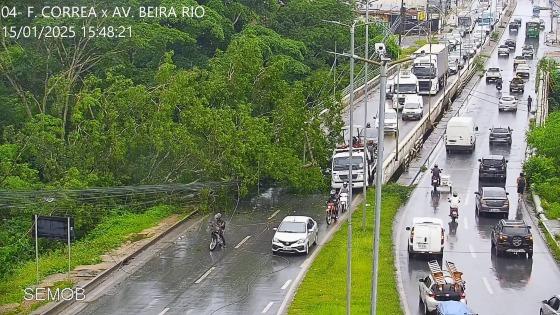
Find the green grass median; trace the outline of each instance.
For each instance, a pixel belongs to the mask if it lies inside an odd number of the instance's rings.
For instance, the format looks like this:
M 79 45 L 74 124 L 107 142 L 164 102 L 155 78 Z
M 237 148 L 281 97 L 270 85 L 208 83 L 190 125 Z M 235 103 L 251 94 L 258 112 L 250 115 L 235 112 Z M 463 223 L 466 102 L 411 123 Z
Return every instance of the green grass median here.
M 296 294 L 294 300 L 289 309 L 289 314 L 344 314 L 346 305 L 346 258 L 347 224 L 345 223 L 332 239 L 321 251 L 307 273 Z M 411 189 L 397 184 L 388 184 L 383 187 L 382 203 L 379 276 L 378 287 L 378 313 L 395 315 L 403 314 L 400 304 L 396 280 L 396 272 L 394 266 L 394 259 L 392 235 L 392 227 L 395 216 L 400 206 L 408 199 Z M 367 224 L 365 230 L 361 229 L 362 211 L 361 205 L 353 215 L 352 252 L 352 314 L 369 314 L 371 293 L 372 267 L 372 245 L 374 200 L 375 194 L 374 189 L 368 190 Z

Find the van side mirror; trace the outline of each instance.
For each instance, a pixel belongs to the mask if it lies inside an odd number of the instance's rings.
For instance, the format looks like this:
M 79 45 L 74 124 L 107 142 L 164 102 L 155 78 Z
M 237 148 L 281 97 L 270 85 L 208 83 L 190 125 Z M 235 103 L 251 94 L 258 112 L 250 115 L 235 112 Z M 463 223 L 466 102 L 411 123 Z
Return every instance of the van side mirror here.
M 477 125 L 475 128 L 475 131 L 478 131 L 479 130 Z
M 419 279 L 419 282 L 423 283 L 424 281 L 424 279 Z
M 279 229 L 276 227 L 274 227 L 273 230 L 276 231 Z
M 480 193 L 478 192 L 474 192 L 475 195 L 480 195 Z
M 410 231 L 412 229 L 410 227 L 406 227 L 405 230 Z
M 548 300 L 542 300 L 542 303 L 547 304 L 548 304 Z
M 481 162 L 481 159 L 478 159 L 478 162 Z
M 509 195 L 509 192 L 506 192 L 506 195 Z
M 526 226 L 529 228 L 527 229 L 532 229 L 532 227 L 530 226 Z
M 508 161 L 510 160 L 505 160 L 506 163 L 510 162 Z

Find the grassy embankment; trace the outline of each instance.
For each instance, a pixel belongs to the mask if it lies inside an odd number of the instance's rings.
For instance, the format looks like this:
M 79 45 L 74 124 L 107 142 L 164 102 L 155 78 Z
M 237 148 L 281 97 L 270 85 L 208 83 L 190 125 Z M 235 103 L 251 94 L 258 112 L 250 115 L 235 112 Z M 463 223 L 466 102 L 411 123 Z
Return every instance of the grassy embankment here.
M 122 215 L 109 217 L 92 230 L 86 238 L 77 242 L 72 245 L 71 259 L 71 267 L 73 268 L 79 265 L 88 265 L 100 263 L 102 255 L 118 247 L 127 241 L 139 240 L 138 233 L 145 229 L 155 226 L 163 219 L 175 213 L 180 213 L 178 208 L 167 206 L 155 206 L 142 213 L 127 213 Z M 29 261 L 21 264 L 8 276 L 0 282 L 0 305 L 23 302 L 23 288 L 35 286 L 36 282 L 36 266 L 35 261 Z M 39 260 L 39 269 L 41 279 L 53 274 L 67 272 L 68 265 L 66 249 L 59 249 L 42 256 Z M 69 287 L 73 284 L 63 280 L 60 284 L 56 282 L 55 286 Z M 17 312 L 18 314 L 28 312 L 32 309 L 24 309 L 21 305 Z M 37 308 L 41 304 L 35 304 L 32 308 Z
M 329 243 L 324 247 L 312 265 L 301 285 L 289 310 L 289 314 L 344 314 L 346 302 L 346 258 L 347 224 L 344 224 Z M 411 189 L 397 184 L 389 184 L 384 187 L 382 200 L 380 256 L 378 291 L 378 313 L 395 315 L 402 314 L 397 288 L 393 249 L 392 232 L 392 224 L 399 207 L 408 199 Z M 361 206 L 353 216 L 352 250 L 352 314 L 368 314 L 370 309 L 372 262 L 372 244 L 374 200 L 375 195 L 372 189 L 368 196 L 367 218 L 368 223 L 364 231 L 361 227 Z

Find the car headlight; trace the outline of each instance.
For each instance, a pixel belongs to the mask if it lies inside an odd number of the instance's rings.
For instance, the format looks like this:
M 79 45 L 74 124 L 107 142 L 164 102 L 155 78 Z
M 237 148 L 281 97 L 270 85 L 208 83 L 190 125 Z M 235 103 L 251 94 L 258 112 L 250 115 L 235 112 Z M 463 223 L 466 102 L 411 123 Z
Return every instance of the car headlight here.
M 275 237 L 274 237 L 272 241 L 272 242 L 277 243 L 279 242 L 279 239 Z
M 301 239 L 297 241 L 297 244 L 304 244 L 305 243 L 305 239 Z

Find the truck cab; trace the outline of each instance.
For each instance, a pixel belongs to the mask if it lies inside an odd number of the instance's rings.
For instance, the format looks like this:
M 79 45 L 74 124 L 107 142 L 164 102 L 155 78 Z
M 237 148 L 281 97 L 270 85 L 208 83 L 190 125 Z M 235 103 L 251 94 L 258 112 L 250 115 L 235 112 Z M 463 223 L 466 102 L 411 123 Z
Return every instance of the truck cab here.
M 366 144 L 368 139 L 364 139 L 363 134 L 364 134 L 363 127 L 359 125 L 354 125 L 355 130 L 353 136 L 354 139 L 350 139 L 349 132 L 350 130 L 348 126 L 342 128 L 342 137 L 345 141 L 340 144 L 333 150 L 333 154 L 331 160 L 331 187 L 335 189 L 341 188 L 345 182 L 349 182 L 350 177 L 350 167 L 352 167 L 352 187 L 358 188 L 364 186 L 364 178 L 367 185 L 370 185 L 373 181 L 373 177 L 376 161 L 375 155 L 368 148 Z M 352 153 L 350 156 L 350 146 L 352 146 Z
M 412 94 L 417 94 L 418 88 L 418 81 L 415 75 L 409 70 L 401 70 L 398 74 L 393 81 L 393 108 L 399 110 L 403 108 L 406 96 Z

